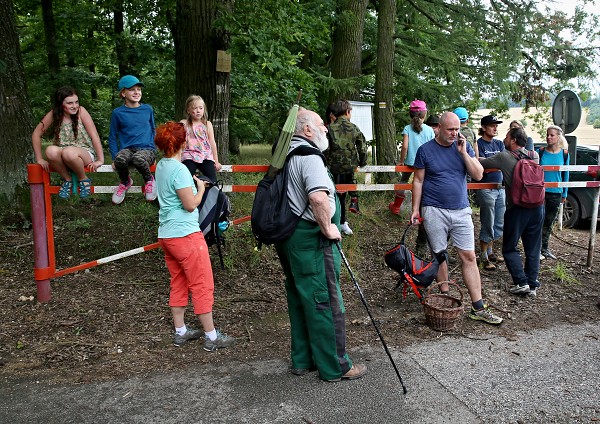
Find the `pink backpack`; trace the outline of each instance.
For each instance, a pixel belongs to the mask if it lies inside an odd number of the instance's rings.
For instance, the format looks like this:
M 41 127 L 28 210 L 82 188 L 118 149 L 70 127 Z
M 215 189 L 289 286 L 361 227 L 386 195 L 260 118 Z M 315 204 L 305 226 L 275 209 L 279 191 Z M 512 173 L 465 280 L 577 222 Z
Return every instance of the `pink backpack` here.
M 545 199 L 544 172 L 542 167 L 533 161 L 534 155 L 534 151 L 528 151 L 528 155 L 524 156 L 521 151 L 513 151 L 512 153 L 518 160 L 514 170 L 510 192 L 511 199 L 513 204 L 519 206 L 526 208 L 534 208 L 543 204 Z

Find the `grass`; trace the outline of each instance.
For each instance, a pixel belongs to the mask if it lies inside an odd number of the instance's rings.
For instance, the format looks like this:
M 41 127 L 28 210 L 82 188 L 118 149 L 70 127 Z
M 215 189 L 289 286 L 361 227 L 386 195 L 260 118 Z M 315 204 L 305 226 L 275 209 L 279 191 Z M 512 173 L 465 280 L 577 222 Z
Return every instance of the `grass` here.
M 578 280 L 571 275 L 568 268 L 566 264 L 562 262 L 558 262 L 555 267 L 553 271 L 554 276 L 562 283 L 573 284 L 580 284 Z
M 55 242 L 57 257 L 57 268 L 61 269 L 150 244 L 155 242 L 158 228 L 158 202 L 147 203 L 139 193 L 130 193 L 119 207 L 112 204 L 110 194 L 95 194 L 87 199 L 79 199 L 76 195 L 64 200 L 52 195 L 53 216 L 55 231 Z M 225 233 L 227 243 L 224 258 L 226 272 L 231 272 L 242 263 L 249 272 L 264 266 L 265 262 L 275 257 L 274 249 L 265 246 L 261 251 L 255 249 L 256 244 L 248 221 L 232 227 Z M 381 214 L 382 210 L 387 212 L 387 204 L 394 195 L 390 192 L 361 192 L 360 197 L 361 215 L 348 214 L 348 219 L 355 232 L 388 224 L 390 214 Z M 271 154 L 271 145 L 242 145 L 240 154 L 232 157 L 230 164 L 268 164 Z M 7 229 L 27 229 L 30 225 L 31 213 L 27 194 L 22 205 L 20 214 L 7 208 L 0 209 L 0 220 Z M 232 204 L 231 220 L 250 215 L 254 198 L 253 193 L 228 193 Z M 255 173 L 221 173 L 218 177 L 223 179 L 225 184 L 257 184 L 263 176 L 263 172 Z M 344 250 L 349 261 L 353 263 L 361 256 L 361 245 L 358 237 L 345 237 Z M 118 180 L 116 173 L 90 173 L 94 185 L 115 186 Z M 136 185 L 144 183 L 136 170 L 131 173 Z M 59 180 L 58 174 L 52 173 L 52 179 L 56 185 Z M 105 153 L 106 162 L 110 163 L 110 155 Z M 364 174 L 359 174 L 359 180 L 364 181 Z

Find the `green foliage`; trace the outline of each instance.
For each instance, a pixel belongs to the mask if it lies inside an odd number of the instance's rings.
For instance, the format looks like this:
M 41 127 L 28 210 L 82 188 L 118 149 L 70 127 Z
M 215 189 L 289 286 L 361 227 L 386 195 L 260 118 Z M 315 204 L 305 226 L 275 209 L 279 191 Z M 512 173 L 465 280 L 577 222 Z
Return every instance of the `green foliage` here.
M 484 103 L 499 113 L 505 111 L 511 101 L 537 106 L 546 104 L 550 94 L 577 82 L 579 88 L 593 76 L 592 65 L 598 58 L 598 50 L 590 47 L 599 39 L 598 17 L 589 15 L 580 8 L 572 18 L 557 10 L 538 11 L 536 2 L 435 1 L 416 0 L 412 2 L 397 2 L 394 73 L 394 103 L 396 127 L 401 129 L 408 121 L 407 104 L 416 97 L 425 100 L 431 113 L 462 106 L 474 111 Z M 276 1 L 235 0 L 232 13 L 224 14 L 216 24 L 229 35 L 232 58 L 230 136 L 242 143 L 271 143 L 277 136 L 288 110 L 302 88 L 302 105 L 320 112 L 324 111 L 330 93 L 341 93 L 357 89 L 361 97 L 353 100 L 373 101 L 377 60 L 377 2 L 370 2 L 365 20 L 364 35 L 360 43 L 362 54 L 362 74 L 342 79 L 331 78 L 332 34 L 347 10 L 344 2 L 330 0 Z M 35 119 L 39 120 L 50 108 L 50 96 L 59 85 L 70 84 L 78 89 L 81 103 L 90 111 L 103 140 L 107 139 L 111 109 L 121 104 L 115 88 L 119 77 L 119 58 L 125 58 L 125 71 L 137 75 L 145 84 L 143 101 L 154 107 L 157 124 L 174 118 L 175 72 L 173 36 L 176 0 L 89 1 L 81 3 L 53 2 L 60 66 L 59 75 L 49 73 L 40 3 L 29 0 L 15 0 L 15 8 L 29 94 Z M 125 27 L 120 39 L 114 32 L 114 10 L 122 4 Z M 600 118 L 597 102 L 590 105 L 591 123 Z M 208 40 L 189 40 L 201 43 Z

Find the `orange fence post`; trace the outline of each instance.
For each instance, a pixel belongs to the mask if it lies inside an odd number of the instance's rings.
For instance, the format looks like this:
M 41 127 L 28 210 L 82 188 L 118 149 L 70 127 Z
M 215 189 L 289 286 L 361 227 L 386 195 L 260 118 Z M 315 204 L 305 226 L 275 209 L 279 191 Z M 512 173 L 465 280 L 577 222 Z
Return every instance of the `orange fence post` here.
M 50 261 L 48 245 L 48 237 L 46 217 L 46 186 L 49 182 L 48 173 L 44 172 L 42 166 L 35 164 L 28 164 L 28 182 L 30 186 L 30 194 L 32 213 L 32 225 L 34 252 L 34 277 L 36 281 L 37 289 L 37 301 L 44 303 L 49 302 L 51 298 L 51 290 L 49 270 L 50 266 Z

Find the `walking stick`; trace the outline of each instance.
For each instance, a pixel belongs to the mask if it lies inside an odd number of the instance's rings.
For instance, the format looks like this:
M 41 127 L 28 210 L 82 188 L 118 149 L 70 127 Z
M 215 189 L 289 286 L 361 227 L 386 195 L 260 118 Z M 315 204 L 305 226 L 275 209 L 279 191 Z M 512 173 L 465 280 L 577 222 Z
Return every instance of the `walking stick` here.
M 334 241 L 339 250 L 342 259 L 356 288 L 357 291 L 362 302 L 365 307 L 368 314 L 382 344 L 387 355 L 388 356 L 403 389 L 403 393 L 407 395 L 407 389 L 403 382 L 402 378 L 396 365 L 390 353 L 386 343 L 372 315 L 369 307 L 362 291 L 357 281 L 344 254 L 339 241 Z

